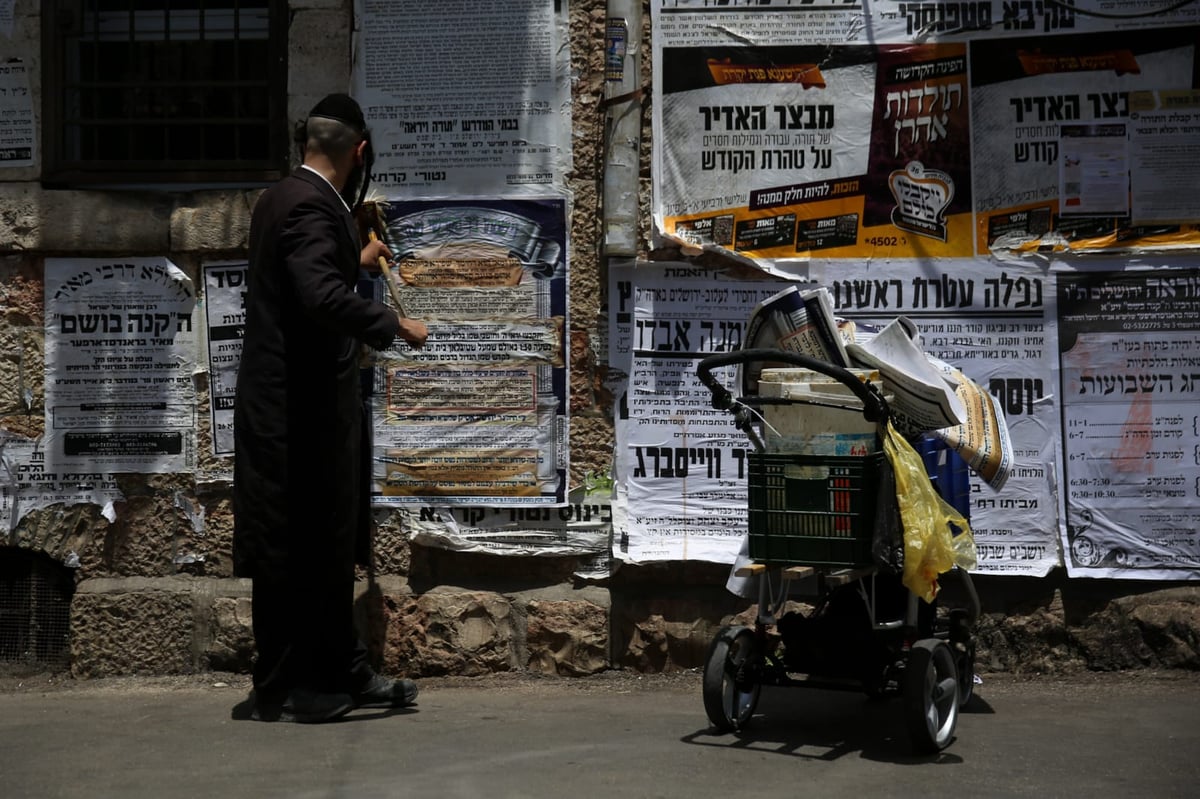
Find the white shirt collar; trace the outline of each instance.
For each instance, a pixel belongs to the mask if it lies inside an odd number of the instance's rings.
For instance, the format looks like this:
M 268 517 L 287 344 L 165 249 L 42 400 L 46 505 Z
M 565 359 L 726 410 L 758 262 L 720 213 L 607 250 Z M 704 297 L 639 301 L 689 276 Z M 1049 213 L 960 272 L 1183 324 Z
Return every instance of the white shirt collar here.
M 300 168 L 307 170 L 318 176 L 330 186 L 330 188 L 334 189 L 334 193 L 338 196 L 348 213 L 352 213 L 350 208 L 341 195 L 329 180 L 317 170 L 306 164 L 301 164 Z

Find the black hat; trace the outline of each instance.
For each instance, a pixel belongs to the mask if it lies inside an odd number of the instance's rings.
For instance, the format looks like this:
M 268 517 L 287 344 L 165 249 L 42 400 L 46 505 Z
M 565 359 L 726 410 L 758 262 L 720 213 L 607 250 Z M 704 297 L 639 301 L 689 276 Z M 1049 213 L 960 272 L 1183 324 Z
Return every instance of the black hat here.
M 309 116 L 332 119 L 343 123 L 354 129 L 360 134 L 365 134 L 366 126 L 365 120 L 360 106 L 352 97 L 343 93 L 334 93 L 326 96 L 314 106 Z

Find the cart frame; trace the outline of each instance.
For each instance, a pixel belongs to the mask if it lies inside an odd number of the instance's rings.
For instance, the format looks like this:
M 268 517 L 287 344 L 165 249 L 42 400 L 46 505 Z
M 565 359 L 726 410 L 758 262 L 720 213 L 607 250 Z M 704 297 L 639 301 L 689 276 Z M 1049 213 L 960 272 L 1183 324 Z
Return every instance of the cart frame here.
M 967 601 L 966 607 L 951 608 L 940 620 L 935 609 L 901 586 L 895 563 L 868 562 L 835 564 L 776 558 L 753 559 L 735 573 L 758 578 L 758 605 L 754 626 L 731 625 L 721 629 L 710 644 L 703 680 L 704 705 L 709 719 L 719 732 L 741 731 L 752 719 L 763 685 L 858 690 L 876 698 L 900 696 L 913 750 L 924 755 L 939 752 L 953 741 L 959 711 L 973 696 L 975 647 L 974 628 L 980 613 L 979 601 L 968 572 L 955 568 L 951 573 L 960 579 Z M 758 362 L 796 366 L 818 372 L 842 383 L 862 402 L 862 416 L 882 429 L 891 416 L 887 400 L 875 387 L 838 365 L 778 349 L 749 349 L 711 355 L 699 361 L 697 377 L 712 392 L 712 407 L 731 413 L 738 429 L 750 440 L 758 456 L 766 449 L 757 429 L 756 406 L 785 401 L 759 397 L 736 397 L 712 374 L 715 369 Z M 811 614 L 782 614 L 794 581 L 815 580 L 817 602 Z M 895 512 L 894 484 L 886 478 L 880 490 L 884 513 Z M 852 608 L 844 617 L 830 607 Z M 969 517 L 969 504 L 959 510 Z

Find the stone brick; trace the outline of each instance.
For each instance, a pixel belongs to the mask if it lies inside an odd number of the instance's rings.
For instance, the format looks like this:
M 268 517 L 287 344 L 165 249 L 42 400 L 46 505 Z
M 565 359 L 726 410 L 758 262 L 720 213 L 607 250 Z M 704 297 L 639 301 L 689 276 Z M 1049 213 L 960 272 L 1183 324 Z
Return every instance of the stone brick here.
M 198 192 L 190 196 L 172 211 L 170 222 L 170 249 L 175 252 L 186 252 L 224 251 L 244 249 L 248 242 L 250 211 L 260 192 L 226 191 Z
M 1200 588 L 1187 586 L 1159 590 L 1133 597 L 1124 597 L 1114 600 L 1112 604 L 1126 613 L 1132 624 L 1131 638 L 1142 643 L 1151 656 L 1149 665 L 1165 668 L 1180 668 L 1200 670 Z
M 569 676 L 578 676 L 600 672 L 608 666 L 608 613 L 606 609 L 588 601 L 535 601 L 527 606 L 526 646 L 528 654 L 527 670 Z
M 1068 673 L 1086 668 L 1086 659 L 1081 648 L 1068 629 L 1060 590 L 1055 590 L 1049 602 L 1030 602 L 1002 613 L 984 613 L 977 626 L 977 669 L 981 671 L 1004 671 L 1055 674 Z
M 41 328 L 24 327 L 14 328 L 0 323 L 0 414 L 11 415 L 34 413 L 41 415 L 44 411 L 44 394 L 43 349 L 44 337 Z
M 232 511 L 232 500 L 227 491 L 216 493 L 203 493 L 197 498 L 203 513 L 203 531 L 187 537 L 195 553 L 204 556 L 204 572 L 206 576 L 227 578 L 233 575 L 232 555 L 234 518 Z
M 618 665 L 646 672 L 667 672 L 702 667 L 712 639 L 730 614 L 730 600 L 715 596 L 710 599 L 698 597 L 640 600 L 616 605 L 613 636 L 620 635 L 620 650 L 613 654 Z
M 606 475 L 610 472 L 613 460 L 613 421 L 611 417 L 595 415 L 593 416 L 576 416 L 571 418 L 571 454 L 570 469 L 572 485 L 584 485 L 586 474 Z
M 190 594 L 155 590 L 91 593 L 82 585 L 72 601 L 70 618 L 71 636 L 71 670 L 75 677 L 102 677 L 124 675 L 149 675 L 195 672 L 192 650 L 194 620 Z
M 288 105 L 289 119 L 295 121 L 303 120 L 314 105 L 329 92 L 346 92 L 350 53 L 350 16 L 343 5 L 336 3 L 305 3 L 306 7 L 294 9 L 288 29 L 288 60 L 289 64 L 288 87 Z
M 126 500 L 116 505 L 117 518 L 104 532 L 102 562 L 92 576 L 168 576 L 179 571 L 174 561 L 176 554 L 189 549 L 185 544 L 181 551 L 176 539 L 185 539 L 192 534 L 191 526 L 174 504 L 172 493 L 160 492 L 131 496 L 129 481 L 123 481 L 122 490 L 126 492 Z
M 593 408 L 597 379 L 594 354 L 591 349 L 586 329 L 573 325 L 570 330 L 569 340 L 570 354 L 570 407 L 573 414 Z
M 68 253 L 138 252 L 165 253 L 170 250 L 169 223 L 175 201 L 167 195 L 153 192 L 45 191 L 36 183 L 0 183 L 0 250 L 23 250 Z
M 215 597 L 207 611 L 208 628 L 206 641 L 202 654 L 202 662 L 205 669 L 246 673 L 251 669 L 255 652 L 252 624 L 251 601 L 249 596 L 236 597 Z
M 412 556 L 411 547 L 407 535 L 403 529 L 399 514 L 380 512 L 375 515 L 379 521 L 372 536 L 373 564 L 376 574 L 382 576 L 386 575 L 405 576 L 410 573 Z
M 387 621 L 383 668 L 388 674 L 426 676 L 454 674 L 469 676 L 514 670 L 518 664 L 515 652 L 514 621 L 511 603 L 499 594 L 483 591 L 459 591 L 452 589 L 438 589 L 416 597 L 385 595 L 383 601 Z

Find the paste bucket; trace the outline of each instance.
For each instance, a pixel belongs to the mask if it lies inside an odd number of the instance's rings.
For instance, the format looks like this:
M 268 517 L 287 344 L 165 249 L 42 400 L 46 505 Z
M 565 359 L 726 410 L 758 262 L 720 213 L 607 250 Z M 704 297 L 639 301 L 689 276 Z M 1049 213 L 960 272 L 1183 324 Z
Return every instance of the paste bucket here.
M 760 397 L 790 400 L 781 404 L 764 404 L 762 409 L 766 425 L 764 443 L 766 452 L 843 456 L 859 456 L 878 451 L 877 425 L 864 419 L 862 402 L 849 387 L 833 378 L 812 370 L 796 368 L 764 369 L 758 383 Z M 877 370 L 848 369 L 860 379 L 881 390 L 881 379 Z

